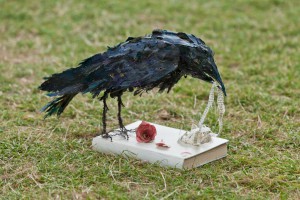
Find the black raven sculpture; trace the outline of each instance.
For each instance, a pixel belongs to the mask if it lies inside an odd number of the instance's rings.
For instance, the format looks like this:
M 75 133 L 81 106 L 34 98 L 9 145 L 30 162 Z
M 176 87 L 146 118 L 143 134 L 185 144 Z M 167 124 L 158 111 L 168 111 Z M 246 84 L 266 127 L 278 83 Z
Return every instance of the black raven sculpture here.
M 214 60 L 212 50 L 200 39 L 193 35 L 180 32 L 177 33 L 165 30 L 154 30 L 152 34 L 137 38 L 130 37 L 124 42 L 112 48 L 108 47 L 106 52 L 97 54 L 82 61 L 78 67 L 69 69 L 59 74 L 54 74 L 46 79 L 41 85 L 39 89 L 50 92 L 47 96 L 53 96 L 58 97 L 42 108 L 42 111 L 46 112 L 45 117 L 55 114 L 59 116 L 74 97 L 79 93 L 92 93 L 94 98 L 98 96 L 103 90 L 103 94 L 99 99 L 104 103 L 103 112 L 103 128 L 102 133 L 103 137 L 110 137 L 106 129 L 106 114 L 108 110 L 106 102 L 108 96 L 113 98 L 117 97 L 118 105 L 118 120 L 122 135 L 127 137 L 127 131 L 123 124 L 121 116 L 121 108 L 123 105 L 121 98 L 122 94 L 126 91 L 132 92 L 136 95 L 157 87 L 160 92 L 167 90 L 167 92 L 179 81 L 182 76 L 190 75 L 194 77 L 210 83 L 217 82 L 224 95 L 226 95 L 225 88 Z

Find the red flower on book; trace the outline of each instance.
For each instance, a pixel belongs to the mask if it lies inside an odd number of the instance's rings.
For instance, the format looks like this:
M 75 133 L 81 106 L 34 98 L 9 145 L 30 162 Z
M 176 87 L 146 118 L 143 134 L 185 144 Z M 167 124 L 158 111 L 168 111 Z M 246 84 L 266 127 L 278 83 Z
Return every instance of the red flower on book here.
M 136 140 L 139 142 L 144 143 L 148 143 L 154 140 L 157 133 L 156 130 L 155 126 L 150 124 L 150 123 L 143 121 L 142 122 L 138 127 L 136 130 Z

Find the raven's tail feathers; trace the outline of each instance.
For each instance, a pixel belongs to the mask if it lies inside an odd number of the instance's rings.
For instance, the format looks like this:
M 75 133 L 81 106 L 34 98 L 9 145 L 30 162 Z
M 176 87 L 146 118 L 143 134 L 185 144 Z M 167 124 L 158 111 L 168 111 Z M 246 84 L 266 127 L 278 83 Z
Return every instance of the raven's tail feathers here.
M 66 107 L 74 97 L 77 93 L 73 94 L 67 94 L 57 98 L 53 100 L 46 105 L 41 109 L 42 112 L 46 112 L 45 116 L 43 117 L 46 118 L 54 114 L 56 114 L 58 117 L 63 112 Z

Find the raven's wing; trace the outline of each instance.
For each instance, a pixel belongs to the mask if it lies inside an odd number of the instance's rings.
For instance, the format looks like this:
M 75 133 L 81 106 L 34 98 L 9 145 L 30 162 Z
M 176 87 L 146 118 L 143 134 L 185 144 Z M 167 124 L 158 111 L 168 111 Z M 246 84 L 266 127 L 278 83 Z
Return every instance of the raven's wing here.
M 180 57 L 180 52 L 177 46 L 166 41 L 148 37 L 145 38 L 135 38 L 128 41 L 108 50 L 103 55 L 107 58 L 96 67 L 94 71 L 89 74 L 85 79 L 85 90 L 82 92 L 90 92 L 96 96 L 103 90 L 106 90 L 112 92 L 128 89 L 128 88 L 151 89 L 177 69 Z

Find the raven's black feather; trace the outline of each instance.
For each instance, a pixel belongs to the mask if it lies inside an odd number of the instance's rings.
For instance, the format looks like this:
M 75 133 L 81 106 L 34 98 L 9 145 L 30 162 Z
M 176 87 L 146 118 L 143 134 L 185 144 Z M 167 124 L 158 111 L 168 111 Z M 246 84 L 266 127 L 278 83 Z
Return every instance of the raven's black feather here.
M 57 114 L 57 116 L 61 116 L 60 115 L 64 110 L 66 107 L 76 94 L 66 94 L 68 95 L 64 95 L 53 100 L 44 106 L 41 110 L 42 112 L 46 112 L 47 113 L 44 118 L 45 118 L 54 114 Z

